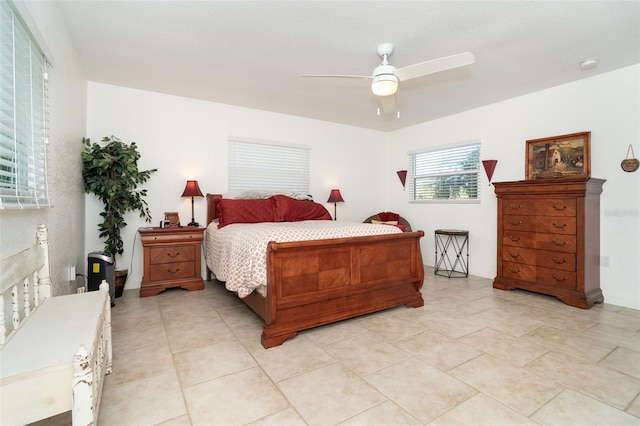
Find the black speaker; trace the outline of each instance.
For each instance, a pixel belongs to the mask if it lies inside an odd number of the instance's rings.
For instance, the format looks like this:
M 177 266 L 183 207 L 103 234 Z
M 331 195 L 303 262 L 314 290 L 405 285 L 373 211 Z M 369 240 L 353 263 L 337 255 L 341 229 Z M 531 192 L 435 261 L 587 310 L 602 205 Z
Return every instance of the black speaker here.
M 94 291 L 99 290 L 99 287 L 102 280 L 106 280 L 109 285 L 109 290 L 111 301 L 111 305 L 115 306 L 115 275 L 114 256 L 107 252 L 92 252 L 88 254 L 88 291 Z

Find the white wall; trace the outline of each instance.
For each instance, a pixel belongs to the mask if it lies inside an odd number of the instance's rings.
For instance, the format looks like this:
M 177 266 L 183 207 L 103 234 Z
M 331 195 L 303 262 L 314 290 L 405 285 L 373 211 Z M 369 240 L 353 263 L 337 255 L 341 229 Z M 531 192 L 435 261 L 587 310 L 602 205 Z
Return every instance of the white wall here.
M 640 310 L 640 172 L 625 173 L 619 165 L 626 156 L 629 144 L 633 144 L 637 159 L 640 155 L 640 66 L 637 65 L 495 104 L 394 132 L 387 148 L 388 170 L 406 169 L 407 150 L 482 138 L 482 159 L 497 159 L 498 163 L 492 181 L 522 180 L 525 176 L 525 140 L 591 130 L 591 176 L 606 179 L 601 200 L 601 254 L 610 256 L 611 267 L 601 267 L 601 287 L 607 302 Z M 459 205 L 408 204 L 402 191 L 390 186 L 388 204 L 403 212 L 414 228 L 422 229 L 427 233 L 422 243 L 425 264 L 434 265 L 434 250 L 433 231 L 438 228 L 457 228 L 470 230 L 470 274 L 493 278 L 496 272 L 496 202 L 493 188 L 489 187 L 483 172 L 482 203 L 477 205 Z
M 354 127 L 284 115 L 90 82 L 88 89 L 87 136 L 98 142 L 103 136 L 114 135 L 126 142 L 136 141 L 141 154 L 140 167 L 144 169 L 159 168 L 146 185 L 148 192 L 147 200 L 153 217 L 152 226 L 158 226 L 166 211 L 178 211 L 183 224 L 189 223 L 191 216 L 191 200 L 180 198 L 187 179 L 197 179 L 203 193 L 223 193 L 227 191 L 227 139 L 229 135 L 305 144 L 311 145 L 311 193 L 317 202 L 326 203 L 331 188 L 339 188 L 345 201 L 337 206 L 339 220 L 361 221 L 385 208 L 384 149 L 385 134 Z M 118 268 L 129 268 L 130 276 L 125 288 L 139 288 L 142 270 L 141 246 L 137 228 L 148 225 L 135 214 L 129 214 L 126 218 L 128 225 L 123 231 L 125 251 L 116 261 Z M 86 252 L 103 250 L 103 243 L 98 239 L 97 226 L 102 207 L 94 196 L 90 194 L 86 196 Z M 195 199 L 195 219 L 203 225 L 206 219 L 206 202 L 202 199 Z M 333 205 L 325 204 L 332 215 Z
M 67 267 L 71 265 L 82 265 L 86 260 L 83 247 L 84 239 L 84 193 L 82 183 L 80 153 L 82 149 L 81 140 L 85 130 L 86 98 L 86 82 L 76 54 L 71 45 L 63 22 L 52 2 L 24 2 L 29 14 L 45 39 L 54 59 L 54 67 L 49 70 L 50 140 L 47 150 L 49 190 L 53 208 L 18 210 L 0 210 L 0 258 L 35 244 L 35 227 L 42 222 L 49 227 L 52 291 L 54 295 L 66 294 L 75 290 L 76 285 L 68 281 Z

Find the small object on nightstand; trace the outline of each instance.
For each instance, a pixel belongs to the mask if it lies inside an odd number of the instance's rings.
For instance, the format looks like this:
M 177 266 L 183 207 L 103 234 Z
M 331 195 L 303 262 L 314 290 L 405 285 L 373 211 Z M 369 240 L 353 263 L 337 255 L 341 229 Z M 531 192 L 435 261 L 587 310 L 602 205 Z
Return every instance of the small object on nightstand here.
M 164 227 L 170 226 L 174 226 L 174 225 L 178 226 L 180 225 L 180 221 L 178 212 L 165 212 L 164 215 L 165 215 L 164 220 L 165 222 Z

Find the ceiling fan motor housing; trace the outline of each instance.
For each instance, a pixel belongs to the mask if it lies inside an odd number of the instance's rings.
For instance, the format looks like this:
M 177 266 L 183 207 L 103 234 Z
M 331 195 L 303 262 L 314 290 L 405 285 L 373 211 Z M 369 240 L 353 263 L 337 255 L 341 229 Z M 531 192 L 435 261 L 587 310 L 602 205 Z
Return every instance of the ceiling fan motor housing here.
M 395 94 L 397 91 L 399 79 L 396 75 L 396 69 L 393 65 L 384 64 L 375 68 L 373 72 L 372 83 L 371 87 L 373 95 L 382 96 L 389 96 Z

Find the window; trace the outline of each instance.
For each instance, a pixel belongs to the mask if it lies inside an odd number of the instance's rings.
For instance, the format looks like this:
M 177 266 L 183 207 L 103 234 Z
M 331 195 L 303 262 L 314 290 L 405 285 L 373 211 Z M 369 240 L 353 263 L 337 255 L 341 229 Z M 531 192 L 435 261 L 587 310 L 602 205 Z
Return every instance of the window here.
M 46 83 L 47 67 L 47 60 L 33 39 L 30 31 L 8 3 L 4 0 L 0 2 L 0 208 L 16 208 L 45 207 L 49 206 L 46 172 L 46 151 L 47 87 Z
M 466 202 L 479 202 L 480 188 L 479 184 L 481 171 L 480 162 L 480 141 L 444 148 L 417 151 L 409 154 L 409 175 L 408 184 L 410 201 Z
M 229 139 L 229 191 L 256 189 L 264 189 L 283 190 L 300 192 L 305 194 L 309 192 L 309 161 L 310 147 L 303 145 L 247 139 L 234 137 Z

